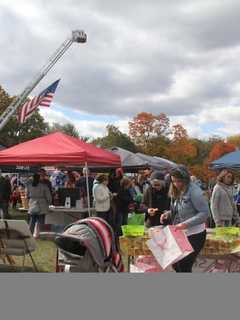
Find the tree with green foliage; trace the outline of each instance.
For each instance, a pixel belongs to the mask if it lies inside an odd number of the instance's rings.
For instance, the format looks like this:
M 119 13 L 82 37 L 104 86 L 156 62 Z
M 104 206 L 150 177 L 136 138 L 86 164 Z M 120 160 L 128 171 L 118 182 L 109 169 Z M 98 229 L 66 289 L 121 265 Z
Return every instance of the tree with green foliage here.
M 1 114 L 5 111 L 6 107 L 10 105 L 10 104 L 13 100 L 15 98 L 11 98 L 5 90 L 0 86 L 0 114 Z
M 234 145 L 239 149 L 240 147 L 240 134 L 236 134 L 238 135 L 235 135 L 227 137 L 227 142 L 228 142 Z
M 137 152 L 137 148 L 135 145 L 130 139 L 127 134 L 121 132 L 118 127 L 117 127 L 113 125 L 108 125 L 106 128 L 107 132 L 105 136 L 101 138 L 94 139 L 92 142 L 94 144 L 104 148 L 119 147 L 128 150 L 132 152 Z
M 78 131 L 74 125 L 70 123 L 65 124 L 53 123 L 49 128 L 49 133 L 50 133 L 54 132 L 59 131 L 65 134 L 69 135 L 73 137 L 79 138 L 79 133 Z
M 167 151 L 169 147 L 170 143 L 170 139 L 168 137 L 161 135 L 163 136 L 159 136 L 150 138 L 146 146 L 145 147 L 141 147 L 141 151 L 146 154 L 148 155 L 161 157 L 166 158 L 168 157 L 168 153 Z
M 20 143 L 45 135 L 48 131 L 48 124 L 44 120 L 44 118 L 40 115 L 37 109 L 28 120 L 22 124 L 19 123 L 17 118 L 19 113 L 14 113 L 3 129 L 1 129 L 0 140 L 0 144 L 9 147 Z M 13 101 L 14 97 L 10 97 L 4 89 L 0 86 L 0 114 L 3 113 L 10 104 Z

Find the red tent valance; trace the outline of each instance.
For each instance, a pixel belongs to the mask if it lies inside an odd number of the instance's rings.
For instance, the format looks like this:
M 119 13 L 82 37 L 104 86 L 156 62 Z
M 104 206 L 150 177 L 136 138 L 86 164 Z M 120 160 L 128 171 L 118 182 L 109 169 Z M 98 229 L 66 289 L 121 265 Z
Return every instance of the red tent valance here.
M 60 132 L 56 132 L 39 138 L 34 139 L 0 151 L 0 164 L 8 165 L 12 164 L 17 165 L 38 165 L 36 164 L 45 165 L 85 165 L 86 162 L 90 166 L 101 166 L 120 167 L 121 165 L 120 157 L 106 150 L 99 148 L 92 144 L 81 141 L 80 139 L 69 136 Z

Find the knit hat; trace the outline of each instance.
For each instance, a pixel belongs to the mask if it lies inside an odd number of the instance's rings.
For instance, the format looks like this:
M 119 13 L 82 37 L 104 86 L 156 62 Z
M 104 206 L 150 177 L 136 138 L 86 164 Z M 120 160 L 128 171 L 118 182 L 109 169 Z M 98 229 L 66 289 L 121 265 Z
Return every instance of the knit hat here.
M 187 169 L 184 165 L 180 165 L 175 168 L 173 169 L 172 170 L 170 173 L 171 176 L 175 176 L 181 179 L 186 181 L 188 184 L 190 181 L 190 175 Z
M 162 181 L 166 180 L 163 178 L 165 178 L 164 174 L 160 171 L 156 171 L 152 172 L 152 173 L 150 177 L 150 180 L 164 180 Z

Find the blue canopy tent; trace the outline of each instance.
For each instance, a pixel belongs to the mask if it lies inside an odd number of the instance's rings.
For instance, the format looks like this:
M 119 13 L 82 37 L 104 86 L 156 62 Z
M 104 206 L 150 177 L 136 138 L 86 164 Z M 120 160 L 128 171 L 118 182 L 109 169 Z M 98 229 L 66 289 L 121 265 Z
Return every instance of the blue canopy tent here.
M 216 170 L 226 168 L 234 170 L 239 170 L 240 168 L 240 151 L 235 151 L 230 153 L 229 153 L 214 161 L 209 165 L 210 169 Z

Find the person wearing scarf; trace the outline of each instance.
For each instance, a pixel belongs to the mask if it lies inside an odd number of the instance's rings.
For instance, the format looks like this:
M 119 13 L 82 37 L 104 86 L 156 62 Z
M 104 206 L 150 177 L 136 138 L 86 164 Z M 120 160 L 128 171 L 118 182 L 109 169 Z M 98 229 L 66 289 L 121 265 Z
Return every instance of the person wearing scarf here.
M 234 198 L 233 186 L 234 180 L 234 174 L 230 171 L 225 169 L 220 172 L 217 178 L 217 182 L 213 189 L 211 200 L 211 210 L 212 214 L 216 227 L 229 227 L 234 225 L 239 226 L 240 224 L 240 220 L 239 215 L 236 204 L 235 205 Z

